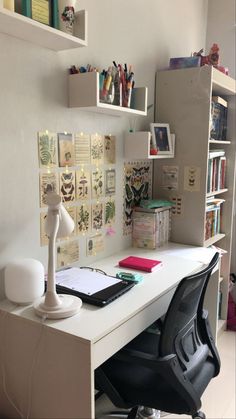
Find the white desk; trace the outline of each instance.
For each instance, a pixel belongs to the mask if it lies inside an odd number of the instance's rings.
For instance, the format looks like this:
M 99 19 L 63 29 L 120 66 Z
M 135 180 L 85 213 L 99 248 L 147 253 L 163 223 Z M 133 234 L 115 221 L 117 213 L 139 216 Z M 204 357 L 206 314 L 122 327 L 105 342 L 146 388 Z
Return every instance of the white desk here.
M 210 261 L 212 253 L 207 249 L 202 249 L 201 254 L 194 257 L 190 246 L 183 246 L 171 243 L 167 248 L 156 251 L 147 251 L 143 249 L 129 249 L 95 263 L 94 266 L 102 269 L 111 274 L 118 272 L 117 262 L 128 255 L 141 255 L 147 257 L 163 260 L 163 268 L 150 274 L 144 274 L 144 281 L 137 285 L 124 295 L 104 308 L 99 308 L 85 304 L 76 316 L 62 320 L 46 320 L 43 325 L 40 319 L 35 315 L 32 307 L 15 306 L 6 300 L 0 303 L 0 361 L 1 365 L 0 394 L 0 416 L 13 418 L 19 416 L 9 402 L 3 388 L 3 383 L 5 379 L 8 394 L 24 417 L 45 419 L 54 418 L 74 418 L 89 419 L 94 418 L 94 370 L 102 363 L 158 318 L 164 314 L 178 282 L 184 277 L 202 266 L 201 260 Z

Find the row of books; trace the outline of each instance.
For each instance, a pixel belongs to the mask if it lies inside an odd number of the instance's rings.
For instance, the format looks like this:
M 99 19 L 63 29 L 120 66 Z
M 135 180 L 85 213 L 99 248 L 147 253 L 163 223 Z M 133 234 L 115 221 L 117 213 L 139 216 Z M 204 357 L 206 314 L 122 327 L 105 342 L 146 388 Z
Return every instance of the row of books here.
M 223 150 L 212 150 L 209 152 L 208 165 L 208 170 L 207 189 L 207 193 L 214 192 L 225 188 L 225 182 L 226 162 L 225 151 Z
M 206 212 L 205 231 L 205 240 L 207 240 L 212 237 L 220 233 L 221 223 L 221 206 L 225 200 L 223 199 L 217 199 L 214 197 L 212 197 L 207 200 Z
M 146 248 L 150 249 L 154 249 L 163 245 L 169 240 L 170 234 L 170 213 L 171 207 L 164 207 L 152 209 L 148 209 L 144 208 L 136 207 L 133 212 L 132 218 L 132 243 L 133 247 Z
M 227 101 L 222 98 L 219 96 L 212 96 L 211 107 L 211 118 L 210 137 L 211 139 L 220 140 L 226 140 L 227 136 L 227 118 L 228 106 Z
M 58 0 L 37 1 L 23 0 L 19 1 L 21 2 L 16 3 L 15 9 L 17 13 L 21 13 L 21 14 L 39 22 L 55 28 L 59 29 L 59 19 Z M 73 18 L 74 10 L 71 11 L 71 16 L 66 16 L 67 8 L 70 13 L 70 7 L 65 7 L 64 12 L 63 20 L 64 19 L 69 22 Z M 65 5 L 66 6 L 66 2 Z

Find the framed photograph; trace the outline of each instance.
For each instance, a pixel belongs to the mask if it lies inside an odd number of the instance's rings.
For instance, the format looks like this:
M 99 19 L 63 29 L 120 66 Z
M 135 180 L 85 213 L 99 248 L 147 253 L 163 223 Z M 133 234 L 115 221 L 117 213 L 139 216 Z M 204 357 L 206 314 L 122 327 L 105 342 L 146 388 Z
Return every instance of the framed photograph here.
M 173 155 L 173 150 L 170 131 L 169 124 L 163 123 L 151 123 L 150 126 L 152 137 L 152 148 L 157 150 L 157 155 Z

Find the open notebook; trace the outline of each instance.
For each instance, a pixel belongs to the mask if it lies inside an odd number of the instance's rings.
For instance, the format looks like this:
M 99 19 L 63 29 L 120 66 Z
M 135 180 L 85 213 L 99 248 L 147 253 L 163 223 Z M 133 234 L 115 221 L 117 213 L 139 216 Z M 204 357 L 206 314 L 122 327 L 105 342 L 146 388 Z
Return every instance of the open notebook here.
M 135 282 L 122 280 L 115 277 L 110 276 L 94 270 L 77 268 L 78 267 L 72 267 L 61 270 L 56 273 L 56 288 L 57 292 L 69 294 L 77 296 L 81 298 L 83 302 L 99 306 L 104 306 L 108 304 L 125 293 L 135 285 Z

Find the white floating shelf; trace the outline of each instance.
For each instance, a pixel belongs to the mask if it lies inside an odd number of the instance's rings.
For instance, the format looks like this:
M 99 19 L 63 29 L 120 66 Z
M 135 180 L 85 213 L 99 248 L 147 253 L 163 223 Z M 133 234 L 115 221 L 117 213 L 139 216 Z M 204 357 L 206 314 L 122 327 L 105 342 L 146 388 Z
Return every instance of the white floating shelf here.
M 83 10 L 76 13 L 75 20 L 75 26 L 74 37 L 59 30 L 43 24 L 20 14 L 7 10 L 0 5 L 0 32 L 41 46 L 56 51 L 64 50 L 87 46 L 87 11 Z
M 99 102 L 99 72 L 88 72 L 86 73 L 69 75 L 69 107 L 76 107 L 88 111 L 99 112 L 119 116 L 125 113 L 146 116 L 147 114 L 147 87 L 133 88 L 132 95 L 131 108 L 117 106 L 110 104 Z
M 150 152 L 151 137 L 151 133 L 147 131 L 137 131 L 139 132 L 135 132 L 127 133 L 125 137 L 124 152 L 124 157 L 127 159 L 155 159 L 172 158 L 175 156 L 173 155 L 169 155 L 171 156 L 165 155 L 151 155 Z M 172 138 L 172 142 L 174 142 L 173 134 L 171 134 Z

